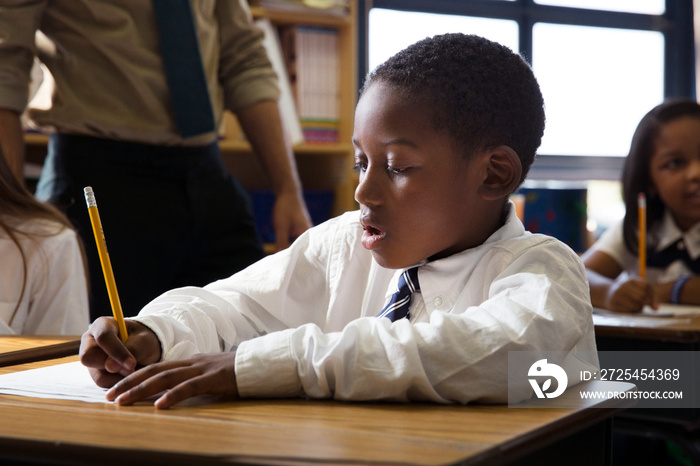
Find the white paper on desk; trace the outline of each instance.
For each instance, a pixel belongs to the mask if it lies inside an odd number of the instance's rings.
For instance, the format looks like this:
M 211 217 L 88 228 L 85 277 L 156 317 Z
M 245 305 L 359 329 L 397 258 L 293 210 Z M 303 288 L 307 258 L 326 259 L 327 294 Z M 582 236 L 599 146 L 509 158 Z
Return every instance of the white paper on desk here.
M 650 316 L 669 317 L 677 316 L 676 317 L 700 315 L 700 306 L 682 305 L 677 305 L 665 303 L 659 305 L 659 309 L 654 311 L 651 307 L 645 306 L 642 311 L 642 315 Z
M 107 390 L 99 387 L 95 384 L 89 374 L 88 369 L 78 361 L 74 362 L 0 375 L 0 393 L 5 394 L 42 398 L 74 400 L 92 402 L 111 403 L 104 398 Z
M 634 316 L 670 317 L 691 317 L 696 315 L 700 315 L 700 306 L 682 305 L 676 305 L 667 303 L 659 304 L 659 310 L 654 310 L 646 305 L 640 313 L 622 313 L 594 307 L 592 312 L 599 315 L 615 317 Z

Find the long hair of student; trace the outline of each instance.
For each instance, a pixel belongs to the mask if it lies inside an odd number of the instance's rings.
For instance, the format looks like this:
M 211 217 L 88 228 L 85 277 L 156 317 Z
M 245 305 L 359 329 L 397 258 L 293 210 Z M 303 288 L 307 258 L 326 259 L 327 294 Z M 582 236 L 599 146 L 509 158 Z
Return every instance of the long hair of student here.
M 53 206 L 38 201 L 27 189 L 22 182 L 11 170 L 0 147 L 0 228 L 17 247 L 21 256 L 23 265 L 23 275 L 22 288 L 18 299 L 7 325 L 10 327 L 25 294 L 28 276 L 26 254 L 20 241 L 20 235 L 35 241 L 37 236 L 52 236 L 58 234 L 66 228 L 73 228 L 69 220 Z M 53 229 L 49 229 L 44 232 L 31 230 L 26 231 L 20 227 L 23 223 L 33 219 L 42 219 L 52 221 L 57 227 Z M 83 272 L 87 275 L 87 267 L 84 249 L 79 237 L 77 237 L 82 255 L 84 268 Z
M 622 193 L 626 211 L 623 222 L 623 236 L 626 247 L 633 255 L 638 255 L 638 212 L 637 205 L 639 193 L 645 193 L 647 201 L 647 232 L 652 224 L 662 218 L 665 207 L 656 190 L 652 185 L 650 174 L 650 162 L 655 150 L 656 141 L 663 126 L 679 118 L 687 116 L 700 117 L 700 106 L 696 101 L 687 99 L 680 99 L 667 101 L 653 108 L 641 119 L 634 133 L 629 152 L 624 163 L 622 175 Z M 646 248 L 653 248 L 655 244 L 655 238 L 649 238 Z

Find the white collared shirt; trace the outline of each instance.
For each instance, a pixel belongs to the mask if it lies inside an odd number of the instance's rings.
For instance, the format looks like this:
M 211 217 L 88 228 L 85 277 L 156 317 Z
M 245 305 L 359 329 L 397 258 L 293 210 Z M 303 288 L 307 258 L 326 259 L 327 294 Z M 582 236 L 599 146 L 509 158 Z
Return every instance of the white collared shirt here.
M 30 235 L 17 234 L 24 254 L 24 260 L 16 244 L 0 229 L 0 334 L 62 335 L 80 335 L 87 330 L 89 323 L 89 313 L 85 267 L 76 233 L 54 222 L 38 219 L 23 223 L 18 228 Z M 26 270 L 26 283 L 22 292 L 25 266 Z
M 655 251 L 661 251 L 682 238 L 683 244 L 691 259 L 696 260 L 700 255 L 700 222 L 684 233 L 678 227 L 670 213 L 666 209 L 661 221 L 652 225 L 649 231 L 649 238 L 654 238 L 656 242 Z M 623 225 L 622 221 L 604 232 L 596 243 L 592 246 L 591 251 L 597 250 L 606 253 L 618 263 L 625 273 L 638 276 L 639 261 L 638 256 L 633 254 L 626 248 L 623 237 Z M 694 274 L 683 261 L 678 260 L 663 268 L 657 268 L 647 265 L 646 272 L 646 278 L 651 283 L 664 283 L 673 281 L 683 274 Z
M 411 319 L 392 322 L 376 317 L 394 291 L 401 271 L 381 268 L 360 244 L 362 232 L 358 212 L 347 213 L 305 232 L 289 249 L 266 258 L 231 277 L 201 288 L 185 288 L 167 292 L 144 308 L 137 319 L 153 329 L 161 341 L 164 360 L 187 357 L 200 352 L 236 351 L 236 374 L 239 393 L 244 397 L 270 397 L 303 396 L 352 400 L 428 400 L 438 402 L 504 402 L 508 400 L 507 379 L 508 351 L 596 351 L 588 286 L 584 268 L 576 254 L 554 238 L 527 233 L 511 208 L 505 225 L 480 246 L 421 266 L 419 273 L 420 292 L 411 302 Z

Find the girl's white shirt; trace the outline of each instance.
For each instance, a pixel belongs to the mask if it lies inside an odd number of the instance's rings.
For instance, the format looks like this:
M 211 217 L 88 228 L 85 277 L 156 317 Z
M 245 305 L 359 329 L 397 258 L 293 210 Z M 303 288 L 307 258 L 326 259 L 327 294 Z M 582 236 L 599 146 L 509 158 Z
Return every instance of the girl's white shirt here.
M 660 222 L 652 225 L 649 231 L 649 239 L 653 238 L 657 242 L 655 250 L 660 251 L 666 248 L 682 238 L 683 244 L 691 259 L 697 259 L 700 255 L 700 222 L 685 232 L 681 232 L 670 213 L 666 210 Z M 638 275 L 638 256 L 631 253 L 624 245 L 622 220 L 618 223 L 606 230 L 592 247 L 590 252 L 599 251 L 606 253 L 616 261 L 627 275 Z M 658 268 L 647 266 L 646 271 L 648 280 L 652 283 L 663 283 L 673 281 L 683 274 L 694 274 L 685 263 L 679 260 L 663 268 Z
M 16 235 L 23 249 L 26 263 L 27 277 L 25 289 L 16 312 L 15 308 L 22 292 L 22 285 L 24 278 L 24 266 L 22 256 L 16 244 L 4 231 L 0 229 L 0 334 L 69 335 L 79 335 L 88 329 L 89 313 L 86 276 L 78 239 L 74 231 L 52 221 L 38 219 L 21 223 L 17 228 L 26 233 Z

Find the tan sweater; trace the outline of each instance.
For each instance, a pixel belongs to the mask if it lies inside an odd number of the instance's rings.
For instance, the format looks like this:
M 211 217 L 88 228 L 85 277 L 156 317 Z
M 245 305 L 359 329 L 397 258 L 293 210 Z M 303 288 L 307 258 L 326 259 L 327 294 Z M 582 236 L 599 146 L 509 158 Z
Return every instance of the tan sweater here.
M 48 68 L 55 81 L 51 109 L 29 109 L 30 119 L 43 128 L 62 132 L 165 145 L 190 145 L 208 143 L 217 138 L 214 132 L 182 140 L 177 132 L 160 54 L 160 45 L 152 6 L 149 0 L 4 0 L 0 6 L 0 107 L 23 112 L 27 106 L 29 75 L 35 54 Z M 262 100 L 276 100 L 279 96 L 276 77 L 262 45 L 262 32 L 254 26 L 245 0 L 192 0 L 200 47 L 216 121 L 220 122 L 224 108 L 234 111 Z M 52 42 L 47 46 L 35 46 L 35 31 L 40 31 Z

